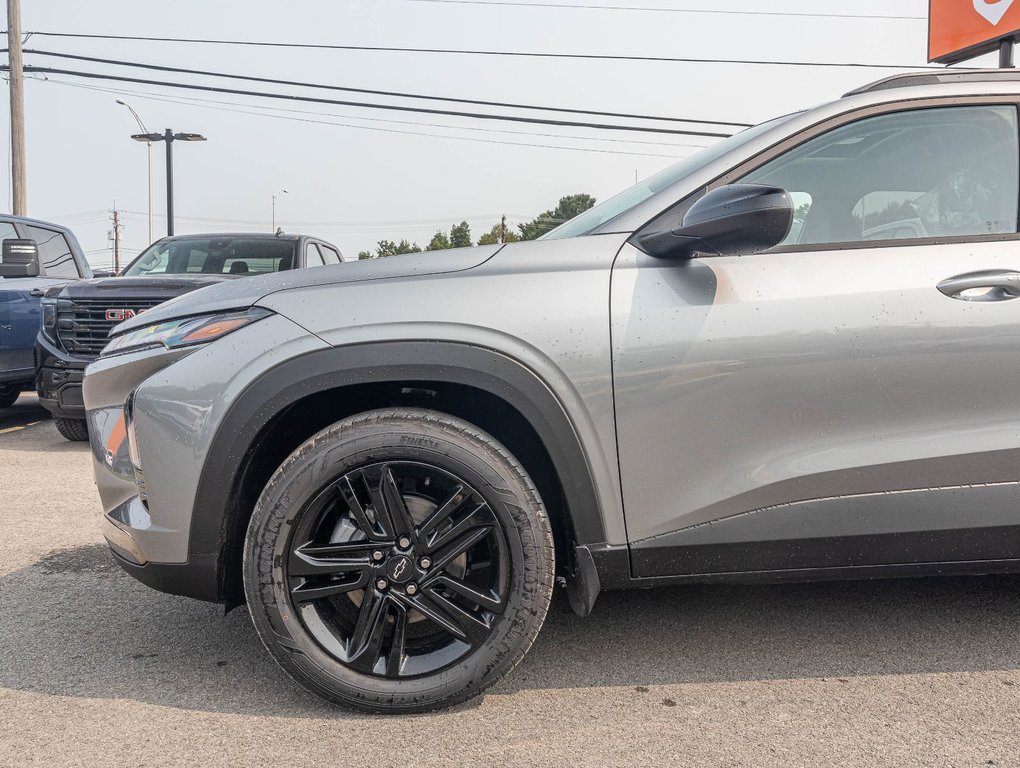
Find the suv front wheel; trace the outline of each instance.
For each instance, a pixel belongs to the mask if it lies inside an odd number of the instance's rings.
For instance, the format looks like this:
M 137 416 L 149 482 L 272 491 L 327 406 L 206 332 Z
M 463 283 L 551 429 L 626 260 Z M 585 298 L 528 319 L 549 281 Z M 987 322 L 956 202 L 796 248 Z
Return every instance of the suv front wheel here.
M 332 701 L 370 711 L 425 711 L 456 704 L 480 693 L 508 673 L 530 648 L 546 616 L 554 579 L 554 551 L 550 525 L 536 489 L 520 464 L 491 436 L 458 419 L 433 411 L 407 408 L 371 411 L 338 422 L 302 444 L 273 475 L 260 497 L 247 531 L 243 571 L 247 603 L 261 640 L 285 670 L 305 687 Z

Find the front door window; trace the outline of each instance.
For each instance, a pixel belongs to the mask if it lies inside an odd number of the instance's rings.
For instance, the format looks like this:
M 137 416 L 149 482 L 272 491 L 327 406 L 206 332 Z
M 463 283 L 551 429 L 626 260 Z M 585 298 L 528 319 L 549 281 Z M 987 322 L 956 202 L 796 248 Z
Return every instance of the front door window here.
M 1005 234 L 1017 232 L 1018 184 L 1020 173 L 1016 107 L 993 105 L 920 109 L 860 119 L 809 140 L 746 175 L 740 182 L 779 186 L 791 193 L 795 203 L 795 223 L 783 245 L 813 245 Z

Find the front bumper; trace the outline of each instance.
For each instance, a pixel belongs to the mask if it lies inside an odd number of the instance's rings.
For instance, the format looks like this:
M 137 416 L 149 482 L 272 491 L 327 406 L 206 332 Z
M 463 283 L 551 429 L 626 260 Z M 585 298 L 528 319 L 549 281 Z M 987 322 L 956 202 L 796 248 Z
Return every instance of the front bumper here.
M 40 368 L 36 378 L 36 389 L 41 405 L 58 418 L 84 419 L 85 415 L 82 387 L 85 366 L 75 369 Z
M 70 357 L 60 350 L 48 339 L 40 335 L 37 339 L 35 353 L 37 364 L 37 372 L 35 376 L 35 387 L 41 404 L 56 417 L 80 419 L 85 418 L 85 409 L 83 400 L 82 385 L 85 370 L 90 361 L 85 359 Z
M 215 603 L 219 600 L 218 559 L 215 555 L 193 555 L 184 563 L 151 562 L 147 551 L 155 545 L 158 549 L 159 538 L 168 532 L 153 529 L 150 516 L 139 496 L 135 496 L 103 517 L 101 531 L 117 562 L 138 581 L 160 591 Z
M 193 551 L 189 538 L 194 514 L 222 514 L 222 510 L 196 510 L 195 499 L 208 448 L 232 403 L 259 375 L 290 357 L 323 348 L 326 343 L 280 315 L 273 315 L 206 345 L 177 350 L 149 349 L 100 359 L 87 368 L 83 388 L 96 481 L 104 509 L 102 531 L 119 562 L 139 580 L 163 591 L 209 600 L 219 600 L 219 547 L 209 547 L 215 551 Z

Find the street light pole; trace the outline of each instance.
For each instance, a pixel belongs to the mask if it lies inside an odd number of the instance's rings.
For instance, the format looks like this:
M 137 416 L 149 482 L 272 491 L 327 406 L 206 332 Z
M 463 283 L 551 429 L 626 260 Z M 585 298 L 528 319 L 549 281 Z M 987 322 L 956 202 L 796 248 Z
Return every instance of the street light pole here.
M 161 141 L 166 143 L 166 173 L 167 195 L 167 235 L 174 235 L 173 184 L 173 171 L 172 146 L 174 141 L 206 141 L 206 137 L 193 133 L 175 133 L 172 129 L 166 128 L 163 134 L 149 133 L 131 135 L 133 140 L 147 142 Z
M 153 243 L 153 221 L 152 198 L 152 166 L 151 153 L 152 141 L 146 141 L 147 157 L 147 165 L 148 219 L 148 242 Z M 117 99 L 116 103 L 126 107 L 130 112 L 136 121 L 143 133 L 148 133 L 148 130 L 135 110 L 127 102 Z
M 166 175 L 167 197 L 166 201 L 167 207 L 167 235 L 170 236 L 174 235 L 174 218 L 173 173 L 172 150 L 174 138 L 172 130 L 168 128 L 165 131 L 163 140 L 166 142 Z
M 288 190 L 282 189 L 272 195 L 272 226 L 271 231 L 275 233 L 276 232 L 275 215 L 275 211 L 276 201 L 277 197 L 284 194 L 288 194 Z

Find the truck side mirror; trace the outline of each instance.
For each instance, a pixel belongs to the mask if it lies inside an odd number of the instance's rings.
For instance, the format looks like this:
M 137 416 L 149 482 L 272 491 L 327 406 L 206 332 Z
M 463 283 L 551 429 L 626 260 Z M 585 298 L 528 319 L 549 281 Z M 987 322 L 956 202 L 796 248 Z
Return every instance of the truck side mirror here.
M 40 272 L 39 251 L 36 241 L 29 239 L 4 239 L 0 251 L 0 277 L 8 278 L 29 277 L 39 276 Z

